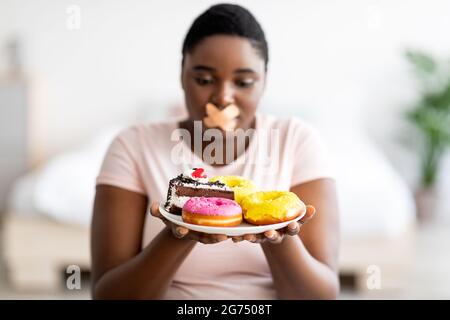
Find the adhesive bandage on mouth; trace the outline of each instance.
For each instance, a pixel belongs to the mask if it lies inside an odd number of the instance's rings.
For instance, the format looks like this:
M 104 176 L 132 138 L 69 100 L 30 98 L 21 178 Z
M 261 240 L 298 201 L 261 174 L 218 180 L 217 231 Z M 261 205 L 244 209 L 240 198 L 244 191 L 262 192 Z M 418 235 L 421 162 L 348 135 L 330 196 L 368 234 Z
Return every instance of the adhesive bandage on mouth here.
M 217 108 L 213 103 L 207 103 L 206 108 L 206 113 L 208 115 L 204 118 L 204 122 L 207 126 L 211 128 L 218 127 L 225 131 L 227 131 L 235 129 L 237 125 L 237 121 L 236 118 L 240 113 L 239 109 L 236 105 L 232 104 L 221 110 Z

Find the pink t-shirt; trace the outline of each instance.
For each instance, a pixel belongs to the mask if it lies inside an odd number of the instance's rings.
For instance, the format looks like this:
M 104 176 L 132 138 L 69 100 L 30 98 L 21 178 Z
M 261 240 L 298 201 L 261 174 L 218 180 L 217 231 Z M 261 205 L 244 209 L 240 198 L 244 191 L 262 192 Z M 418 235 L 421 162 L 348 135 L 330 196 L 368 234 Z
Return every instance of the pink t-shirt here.
M 150 201 L 164 202 L 166 198 L 169 180 L 192 167 L 203 167 L 210 178 L 216 175 L 238 175 L 253 180 L 260 190 L 288 190 L 293 186 L 320 178 L 332 177 L 332 171 L 327 161 L 327 155 L 317 131 L 311 126 L 296 118 L 283 119 L 263 114 L 256 114 L 256 133 L 251 140 L 247 150 L 231 163 L 221 167 L 214 167 L 204 163 L 176 133 L 178 126 L 177 121 L 132 126 L 119 134 L 110 145 L 96 183 L 111 185 L 147 195 Z M 207 245 L 198 243 L 194 248 L 178 270 L 166 295 L 166 299 L 275 299 L 276 295 L 269 267 L 260 245 L 244 241 L 236 244 L 228 240 L 220 243 Z M 143 246 L 147 245 L 164 226 L 160 220 L 148 214 L 143 239 Z

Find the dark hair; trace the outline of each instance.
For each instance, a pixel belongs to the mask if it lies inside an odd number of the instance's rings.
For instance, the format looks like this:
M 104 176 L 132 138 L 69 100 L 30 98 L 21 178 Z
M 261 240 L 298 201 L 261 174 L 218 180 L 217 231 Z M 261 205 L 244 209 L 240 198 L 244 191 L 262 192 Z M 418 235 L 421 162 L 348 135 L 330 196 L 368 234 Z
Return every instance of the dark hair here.
M 249 39 L 252 45 L 264 60 L 266 69 L 268 62 L 268 47 L 263 29 L 253 15 L 246 9 L 238 5 L 228 4 L 217 4 L 208 9 L 195 19 L 188 32 L 184 40 L 182 49 L 183 63 L 186 54 L 192 52 L 195 46 L 208 36 L 217 35 L 230 35 L 237 36 Z

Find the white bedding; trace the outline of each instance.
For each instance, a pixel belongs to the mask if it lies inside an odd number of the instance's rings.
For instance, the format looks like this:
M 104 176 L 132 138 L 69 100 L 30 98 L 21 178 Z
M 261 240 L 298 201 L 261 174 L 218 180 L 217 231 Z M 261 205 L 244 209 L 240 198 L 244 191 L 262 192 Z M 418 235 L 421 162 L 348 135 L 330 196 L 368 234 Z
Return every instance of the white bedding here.
M 42 167 L 19 178 L 14 185 L 8 200 L 9 212 L 22 215 L 45 215 L 64 223 L 72 223 L 86 226 L 90 224 L 95 188 L 95 180 L 98 173 L 105 153 L 114 136 L 120 131 L 119 126 L 106 130 L 100 134 L 88 144 L 76 150 L 62 154 L 51 159 Z
M 341 228 L 343 236 L 364 235 L 371 235 L 383 237 L 395 235 L 405 230 L 414 219 L 414 204 L 412 196 L 405 183 L 375 146 L 358 130 L 330 130 L 322 128 L 323 137 L 330 150 L 331 161 L 335 165 L 341 216 Z M 102 159 L 110 142 L 120 128 L 113 128 L 100 135 L 89 144 L 78 150 L 55 157 L 39 170 L 29 173 L 17 181 L 9 199 L 10 211 L 19 214 L 43 214 L 65 223 L 72 223 L 88 226 L 90 222 L 95 186 L 95 179 L 100 167 Z
M 324 129 L 320 130 L 330 152 L 331 160 L 335 168 L 341 217 L 341 234 L 354 236 L 367 235 L 385 237 L 394 236 L 408 229 L 415 220 L 415 207 L 413 195 L 405 182 L 380 151 L 376 147 L 361 131 L 353 129 L 342 129 L 337 132 Z

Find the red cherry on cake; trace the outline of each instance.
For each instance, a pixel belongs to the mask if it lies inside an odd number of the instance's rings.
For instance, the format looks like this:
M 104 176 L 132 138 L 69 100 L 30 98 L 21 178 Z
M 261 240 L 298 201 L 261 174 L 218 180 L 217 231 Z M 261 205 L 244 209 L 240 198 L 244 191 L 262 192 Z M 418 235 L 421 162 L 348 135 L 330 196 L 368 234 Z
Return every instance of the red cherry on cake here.
M 203 175 L 204 169 L 202 168 L 194 168 L 194 171 L 192 173 L 192 177 L 197 178 L 207 178 L 207 174 Z

